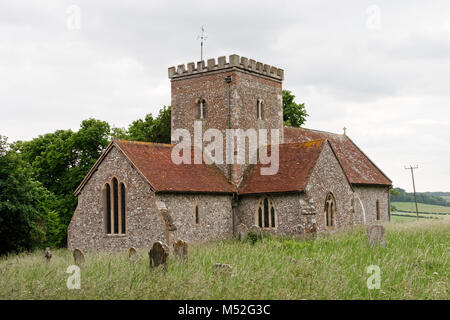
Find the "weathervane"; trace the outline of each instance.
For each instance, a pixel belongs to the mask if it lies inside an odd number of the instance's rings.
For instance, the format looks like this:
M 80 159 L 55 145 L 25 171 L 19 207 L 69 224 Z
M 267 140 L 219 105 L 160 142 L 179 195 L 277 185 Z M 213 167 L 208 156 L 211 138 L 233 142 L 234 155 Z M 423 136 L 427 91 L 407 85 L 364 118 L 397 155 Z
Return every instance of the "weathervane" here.
M 197 41 L 199 38 L 201 41 L 201 57 L 200 61 L 203 61 L 203 42 L 207 40 L 207 38 L 208 37 L 204 36 L 204 28 L 205 27 L 201 26 L 201 35 L 197 37 Z

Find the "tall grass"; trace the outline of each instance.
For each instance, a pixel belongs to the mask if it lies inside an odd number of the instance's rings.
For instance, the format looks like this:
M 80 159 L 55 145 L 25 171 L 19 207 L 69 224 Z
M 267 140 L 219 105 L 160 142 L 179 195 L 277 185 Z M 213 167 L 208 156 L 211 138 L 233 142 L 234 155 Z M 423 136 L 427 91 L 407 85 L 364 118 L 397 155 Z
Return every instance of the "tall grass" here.
M 313 240 L 303 241 L 287 238 L 267 238 L 253 245 L 247 242 L 225 241 L 191 246 L 188 263 L 178 262 L 171 253 L 167 273 L 161 269 L 149 269 L 147 250 L 138 250 L 139 259 L 135 262 L 129 262 L 127 252 L 113 253 L 86 253 L 87 265 L 81 268 L 81 289 L 69 290 L 65 284 L 69 276 L 66 272 L 67 267 L 73 264 L 72 253 L 65 249 L 55 250 L 51 262 L 47 264 L 41 252 L 27 253 L 0 258 L 0 299 L 7 299 L 449 299 L 449 282 L 448 263 L 450 244 L 449 220 L 420 221 L 387 224 L 387 243 L 385 248 L 369 248 L 366 243 L 364 228 L 360 227 L 348 232 Z M 368 276 L 365 269 L 370 265 L 378 265 L 381 270 L 381 288 L 369 290 L 366 284 Z M 227 263 L 233 266 L 231 274 L 214 274 L 214 263 Z

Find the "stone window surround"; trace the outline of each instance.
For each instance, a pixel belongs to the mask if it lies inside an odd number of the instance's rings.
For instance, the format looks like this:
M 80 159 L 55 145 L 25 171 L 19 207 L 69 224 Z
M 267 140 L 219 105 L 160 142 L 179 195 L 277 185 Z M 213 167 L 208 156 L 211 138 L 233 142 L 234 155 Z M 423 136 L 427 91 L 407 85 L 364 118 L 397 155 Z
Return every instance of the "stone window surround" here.
M 264 199 L 268 198 L 269 204 L 269 225 L 271 225 L 271 212 L 270 208 L 273 207 L 275 216 L 274 218 L 275 222 L 275 226 L 273 227 L 266 227 L 262 226 L 261 229 L 264 230 L 277 230 L 278 226 L 278 214 L 274 199 L 268 195 L 264 195 L 259 198 L 259 199 L 255 208 L 254 217 L 254 224 L 259 227 L 258 215 L 258 211 L 261 206 L 262 210 L 262 215 L 263 223 L 262 223 L 264 226 L 264 211 L 263 207 Z
M 127 217 L 127 205 L 128 203 L 127 198 L 128 198 L 126 189 L 128 189 L 127 184 L 117 177 L 118 176 L 112 175 L 109 181 L 105 182 L 101 190 L 102 200 L 103 198 L 103 217 L 104 221 L 103 226 L 104 231 L 103 238 L 126 237 L 127 235 L 127 231 L 128 229 L 126 215 Z M 106 187 L 109 183 L 110 188 L 110 192 L 113 193 L 113 186 L 112 188 L 114 177 L 118 183 L 118 207 L 119 211 L 118 216 L 119 221 L 118 224 L 119 233 L 107 233 L 107 225 L 106 227 L 107 219 L 106 217 L 107 213 L 107 207 L 105 206 L 106 194 Z M 125 219 L 125 233 L 121 233 L 122 226 L 121 222 L 122 216 L 122 209 L 121 200 L 122 194 L 121 189 L 121 185 L 123 185 L 125 190 L 125 215 L 124 213 Z M 114 201 L 113 196 L 110 196 L 110 200 L 111 216 L 112 217 L 111 222 L 111 230 L 113 230 L 114 223 L 113 222 L 114 213 L 113 210 L 113 203 Z
M 197 99 L 196 102 L 198 110 L 198 113 L 197 120 L 204 120 L 206 117 L 206 102 L 204 98 L 202 97 L 201 97 Z
M 202 224 L 201 213 L 201 209 L 199 203 L 196 201 L 194 205 L 193 212 L 193 221 L 195 226 L 201 226 Z M 196 208 L 198 211 L 198 223 L 196 223 Z
M 264 120 L 263 113 L 264 115 L 263 107 L 264 109 L 264 100 L 262 99 L 257 99 L 257 111 L 256 115 L 258 120 Z
M 379 221 L 381 220 L 380 207 L 380 202 L 377 198 L 376 203 L 376 220 Z
M 336 214 L 337 210 L 336 205 L 336 201 L 334 196 L 332 192 L 328 192 L 325 201 L 324 211 L 325 217 L 325 228 L 327 229 L 331 229 L 335 228 L 336 224 Z M 333 205 L 333 209 L 331 213 L 331 224 L 327 224 L 328 210 L 328 206 L 327 202 L 329 201 L 329 197 L 331 196 L 332 203 Z

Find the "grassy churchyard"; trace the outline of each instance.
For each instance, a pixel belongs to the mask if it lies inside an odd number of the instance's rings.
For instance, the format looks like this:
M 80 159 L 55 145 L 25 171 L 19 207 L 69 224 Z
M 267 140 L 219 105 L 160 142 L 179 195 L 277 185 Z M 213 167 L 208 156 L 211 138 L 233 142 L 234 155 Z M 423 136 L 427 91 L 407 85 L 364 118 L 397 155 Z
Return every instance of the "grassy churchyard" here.
M 189 251 L 189 260 L 186 264 L 177 260 L 170 251 L 168 270 L 149 268 L 148 250 L 137 250 L 138 259 L 134 262 L 128 260 L 128 252 L 106 253 L 86 253 L 86 264 L 80 268 L 80 289 L 68 289 L 67 282 L 72 273 L 66 273 L 68 267 L 74 264 L 72 253 L 66 249 L 53 250 L 53 258 L 47 263 L 41 251 L 0 257 L 0 299 L 450 299 L 449 278 L 450 219 L 419 219 L 419 221 L 386 223 L 386 247 L 369 248 L 364 228 L 358 227 L 350 231 L 312 240 L 268 237 L 254 244 L 232 240 L 190 246 Z M 380 288 L 368 289 L 367 283 L 372 274 L 366 268 L 372 265 L 378 266 L 380 271 Z M 215 263 L 229 263 L 233 268 L 231 273 L 214 274 Z

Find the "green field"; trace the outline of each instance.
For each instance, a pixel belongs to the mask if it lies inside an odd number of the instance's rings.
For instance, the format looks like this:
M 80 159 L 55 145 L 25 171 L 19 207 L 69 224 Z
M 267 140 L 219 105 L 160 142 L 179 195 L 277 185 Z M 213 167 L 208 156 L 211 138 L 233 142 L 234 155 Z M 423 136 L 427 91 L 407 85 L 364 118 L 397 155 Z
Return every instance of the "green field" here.
M 392 202 L 391 204 L 396 207 L 397 211 L 393 211 L 391 214 L 392 221 L 408 221 L 417 219 L 416 214 L 415 204 L 408 202 Z M 433 218 L 436 219 L 444 218 L 445 216 L 450 214 L 450 207 L 418 203 L 419 215 L 420 220 Z
M 443 198 L 449 202 L 450 202 L 450 196 L 440 196 Z
M 423 213 L 446 214 L 450 214 L 450 207 L 434 205 L 421 203 L 418 203 L 418 205 L 419 213 Z M 415 204 L 410 202 L 392 202 L 391 204 L 396 207 L 399 211 L 406 211 L 415 212 L 416 211 Z
M 449 264 L 450 220 L 422 219 L 418 221 L 399 223 L 386 223 L 386 248 L 369 248 L 366 241 L 364 228 L 358 227 L 348 232 L 313 240 L 304 240 L 269 238 L 255 244 L 234 240 L 190 246 L 188 263 L 178 262 L 171 253 L 167 273 L 161 269 L 149 269 L 147 250 L 138 250 L 140 261 L 128 262 L 127 252 L 109 253 L 86 253 L 87 264 L 81 268 L 81 289 L 70 290 L 65 286 L 69 275 L 65 270 L 74 263 L 70 252 L 65 249 L 54 250 L 51 262 L 47 265 L 41 252 L 25 253 L 0 258 L 0 299 L 446 299 L 450 299 L 449 282 Z M 366 285 L 369 275 L 366 268 L 371 265 L 378 265 L 381 271 L 381 288 L 369 290 Z M 213 271 L 215 263 L 227 263 L 233 266 L 231 274 L 216 275 Z

